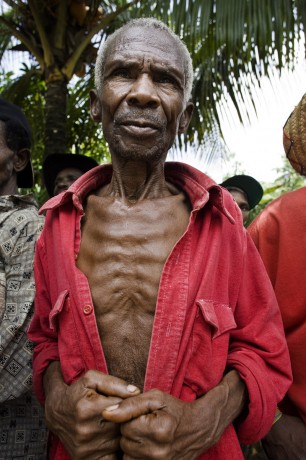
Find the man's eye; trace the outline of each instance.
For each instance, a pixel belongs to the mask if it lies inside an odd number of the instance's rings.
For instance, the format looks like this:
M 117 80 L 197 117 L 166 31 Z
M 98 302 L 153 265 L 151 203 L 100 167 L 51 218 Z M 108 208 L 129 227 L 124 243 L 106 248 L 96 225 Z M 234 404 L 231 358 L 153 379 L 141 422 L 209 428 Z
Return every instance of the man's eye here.
M 121 68 L 119 69 L 118 69 L 113 72 L 113 76 L 123 78 L 131 78 L 130 72 L 127 69 Z
M 171 77 L 172 76 L 165 74 L 163 74 L 158 76 L 154 79 L 159 83 L 164 84 L 168 84 L 177 85 L 175 78 Z

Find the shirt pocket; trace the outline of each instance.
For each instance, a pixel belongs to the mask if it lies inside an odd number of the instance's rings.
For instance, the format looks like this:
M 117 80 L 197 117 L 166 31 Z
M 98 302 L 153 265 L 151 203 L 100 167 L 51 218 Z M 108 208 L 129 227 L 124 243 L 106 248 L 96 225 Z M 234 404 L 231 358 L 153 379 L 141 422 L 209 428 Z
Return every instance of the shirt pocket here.
M 230 306 L 213 301 L 202 299 L 197 299 L 196 304 L 197 309 L 189 343 L 189 347 L 190 357 L 187 368 L 186 376 L 184 383 L 193 389 L 197 396 L 201 396 L 214 386 L 219 383 L 223 376 L 226 366 L 229 346 L 230 332 L 237 327 L 233 313 Z
M 72 304 L 68 290 L 64 290 L 59 294 L 49 315 L 49 326 L 51 330 L 57 333 L 58 347 L 59 354 L 62 365 L 62 370 L 65 382 L 69 384 L 73 383 L 85 370 L 85 364 L 82 357 L 80 338 L 76 327 L 74 315 L 72 308 Z
M 232 309 L 228 305 L 219 303 L 214 301 L 200 299 L 196 303 L 199 308 L 199 311 L 202 313 L 204 321 L 211 326 L 211 334 L 213 340 L 225 333 L 237 327 L 233 313 Z

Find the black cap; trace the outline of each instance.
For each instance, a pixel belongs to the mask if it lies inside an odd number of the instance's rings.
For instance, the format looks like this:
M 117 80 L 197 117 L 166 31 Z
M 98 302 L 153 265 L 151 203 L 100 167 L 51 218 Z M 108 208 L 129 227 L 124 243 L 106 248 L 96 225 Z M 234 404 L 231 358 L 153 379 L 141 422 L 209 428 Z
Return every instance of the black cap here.
M 98 164 L 94 159 L 84 155 L 67 153 L 50 154 L 44 161 L 42 170 L 44 182 L 48 192 L 49 196 L 53 196 L 54 185 L 56 177 L 60 171 L 66 168 L 74 168 L 78 169 L 84 173 L 97 166 Z
M 31 142 L 31 131 L 30 126 L 24 114 L 20 108 L 16 105 L 1 98 L 0 99 L 0 120 L 4 122 L 12 122 L 20 127 L 24 129 L 25 132 L 29 139 L 29 146 Z M 32 188 L 34 183 L 33 171 L 32 164 L 30 159 L 27 164 L 25 168 L 17 174 L 17 186 L 20 188 Z
M 236 175 L 226 179 L 223 183 L 219 184 L 225 188 L 237 188 L 242 190 L 246 194 L 250 208 L 251 209 L 255 207 L 260 201 L 263 195 L 263 189 L 259 182 L 251 176 L 247 175 Z

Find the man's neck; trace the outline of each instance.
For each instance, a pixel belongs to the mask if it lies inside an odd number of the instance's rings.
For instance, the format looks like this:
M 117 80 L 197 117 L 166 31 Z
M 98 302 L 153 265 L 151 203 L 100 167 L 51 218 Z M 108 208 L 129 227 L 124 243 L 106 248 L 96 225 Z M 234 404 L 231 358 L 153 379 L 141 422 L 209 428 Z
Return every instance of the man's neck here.
M 0 184 L 0 196 L 13 195 L 18 195 L 18 189 L 16 181 L 10 180 L 4 184 Z
M 164 162 L 160 161 L 154 164 L 144 161 L 133 160 L 119 161 L 114 160 L 113 163 L 113 174 L 112 179 L 108 187 L 104 188 L 102 194 L 112 196 L 117 196 L 132 203 L 134 203 L 143 199 L 153 199 L 171 195 L 171 193 L 165 179 L 164 172 Z

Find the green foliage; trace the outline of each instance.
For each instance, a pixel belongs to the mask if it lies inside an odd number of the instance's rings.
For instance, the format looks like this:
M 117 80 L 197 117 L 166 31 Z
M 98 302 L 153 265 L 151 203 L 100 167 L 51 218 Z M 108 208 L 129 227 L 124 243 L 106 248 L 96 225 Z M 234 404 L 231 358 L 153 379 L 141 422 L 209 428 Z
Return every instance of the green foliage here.
M 68 123 L 67 127 L 69 152 L 70 151 L 83 154 L 93 157 L 98 163 L 110 162 L 110 156 L 100 126 L 93 122 L 90 116 L 89 93 L 90 89 L 94 88 L 93 74 L 86 76 L 86 80 L 82 80 L 78 79 L 69 85 L 68 112 L 67 117 Z

